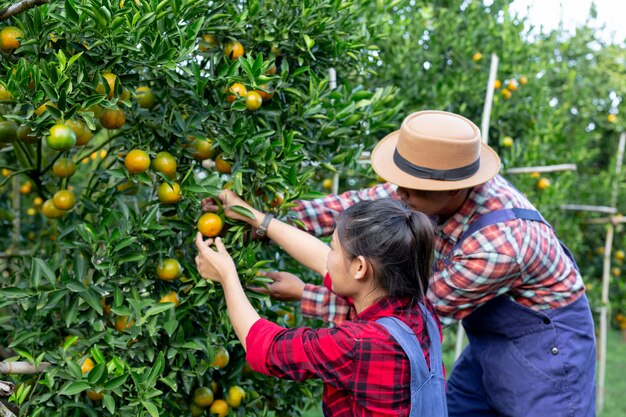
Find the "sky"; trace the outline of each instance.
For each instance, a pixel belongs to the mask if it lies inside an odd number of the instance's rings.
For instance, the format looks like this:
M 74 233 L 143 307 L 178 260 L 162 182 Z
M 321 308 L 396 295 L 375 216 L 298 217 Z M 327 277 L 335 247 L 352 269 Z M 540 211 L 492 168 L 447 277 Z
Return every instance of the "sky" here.
M 574 28 L 584 24 L 588 17 L 592 0 L 514 0 L 510 10 L 514 14 L 518 13 L 524 16 L 528 16 L 529 23 L 538 27 L 543 26 L 546 30 L 557 29 L 562 19 L 564 29 L 573 32 Z M 599 37 L 608 42 L 623 43 L 626 38 L 626 0 L 595 0 L 597 15 L 597 21 L 594 25 L 598 30 Z M 603 24 L 607 27 L 603 30 L 598 29 Z

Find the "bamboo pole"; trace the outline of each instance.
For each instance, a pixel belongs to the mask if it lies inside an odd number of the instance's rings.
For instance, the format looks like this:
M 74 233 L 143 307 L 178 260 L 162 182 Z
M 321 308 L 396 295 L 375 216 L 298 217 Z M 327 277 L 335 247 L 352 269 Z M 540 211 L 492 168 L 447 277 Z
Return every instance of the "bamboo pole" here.
M 2 361 L 0 364 L 0 374 L 17 374 L 21 375 L 42 373 L 49 367 L 50 363 L 46 362 L 41 362 L 37 368 L 32 364 L 28 362 L 19 361 L 13 362 Z
M 507 174 L 514 174 L 539 173 L 553 172 L 562 171 L 573 171 L 577 170 L 577 165 L 572 163 L 568 163 L 566 164 L 562 164 L 542 166 L 528 167 L 519 167 L 506 169 L 505 172 Z

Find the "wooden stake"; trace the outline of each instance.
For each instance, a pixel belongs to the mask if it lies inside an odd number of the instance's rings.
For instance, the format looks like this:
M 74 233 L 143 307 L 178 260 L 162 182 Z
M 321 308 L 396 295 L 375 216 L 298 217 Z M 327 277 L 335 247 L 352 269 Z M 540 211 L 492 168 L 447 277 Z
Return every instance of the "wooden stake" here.
M 524 167 L 510 168 L 505 170 L 505 174 L 522 174 L 538 172 L 539 173 L 551 172 L 564 171 L 573 171 L 577 170 L 577 165 L 569 163 L 567 164 L 563 164 L 543 166 L 528 167 Z
M 491 54 L 491 59 L 490 70 L 487 85 L 484 105 L 482 117 L 481 127 L 482 139 L 484 143 L 488 144 L 488 138 L 490 119 L 491 110 L 493 102 L 494 90 L 494 84 L 496 79 L 499 61 L 499 57 L 495 54 Z
M 0 374 L 36 374 L 41 373 L 45 371 L 45 369 L 49 367 L 50 363 L 46 362 L 42 362 L 37 368 L 29 362 L 25 362 L 21 361 L 11 362 L 4 361 L 0 363 Z

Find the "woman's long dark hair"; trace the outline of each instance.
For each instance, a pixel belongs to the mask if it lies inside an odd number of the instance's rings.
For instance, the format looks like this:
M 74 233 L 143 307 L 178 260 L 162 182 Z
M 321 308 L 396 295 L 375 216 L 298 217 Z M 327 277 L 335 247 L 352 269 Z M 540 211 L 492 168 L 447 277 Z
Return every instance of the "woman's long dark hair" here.
M 408 296 L 423 300 L 428 286 L 434 247 L 435 227 L 433 221 L 423 213 L 414 211 L 399 201 L 388 198 L 357 203 L 341 213 L 337 220 L 338 239 L 346 256 L 351 259 L 361 255 L 371 264 L 377 284 L 392 297 Z

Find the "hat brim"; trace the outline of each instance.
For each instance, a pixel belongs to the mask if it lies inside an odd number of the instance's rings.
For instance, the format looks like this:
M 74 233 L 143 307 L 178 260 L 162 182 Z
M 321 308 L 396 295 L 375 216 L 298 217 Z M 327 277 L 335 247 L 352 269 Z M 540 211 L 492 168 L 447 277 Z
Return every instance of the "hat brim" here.
M 495 151 L 485 144 L 481 142 L 480 157 L 480 166 L 478 171 L 470 177 L 460 180 L 453 181 L 447 180 L 436 180 L 419 178 L 411 175 L 403 171 L 394 163 L 393 155 L 397 145 L 399 135 L 399 131 L 395 131 L 386 136 L 380 141 L 372 152 L 371 157 L 371 165 L 375 172 L 381 177 L 387 181 L 398 186 L 409 189 L 432 191 L 440 191 L 462 189 L 471 187 L 482 184 L 497 175 L 500 169 L 500 160 Z

